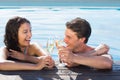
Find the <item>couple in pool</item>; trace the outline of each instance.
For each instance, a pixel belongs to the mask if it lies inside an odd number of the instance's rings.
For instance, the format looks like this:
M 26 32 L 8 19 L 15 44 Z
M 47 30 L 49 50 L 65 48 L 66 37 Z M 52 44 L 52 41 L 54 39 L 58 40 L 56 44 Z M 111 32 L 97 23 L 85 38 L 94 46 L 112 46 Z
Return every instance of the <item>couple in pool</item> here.
M 31 31 L 31 25 L 30 21 L 25 18 L 17 16 L 10 19 L 9 20 L 6 25 L 4 39 L 5 46 L 0 48 L 0 70 L 40 70 L 44 68 L 52 69 L 55 65 L 55 61 L 51 58 L 53 57 L 49 56 L 47 51 L 44 51 L 44 49 L 36 43 L 31 43 L 32 32 Z M 57 46 L 58 54 L 61 61 L 65 63 L 66 63 L 66 67 L 72 67 L 82 65 L 88 66 L 97 69 L 111 69 L 112 67 L 113 61 L 111 55 L 108 54 L 109 48 L 106 44 L 101 44 L 97 47 L 95 48 L 87 45 L 87 43 L 91 34 L 91 28 L 89 22 L 84 19 L 78 17 L 66 23 L 66 25 L 64 41 L 66 44 L 66 46 Z M 57 45 L 57 41 L 56 44 Z

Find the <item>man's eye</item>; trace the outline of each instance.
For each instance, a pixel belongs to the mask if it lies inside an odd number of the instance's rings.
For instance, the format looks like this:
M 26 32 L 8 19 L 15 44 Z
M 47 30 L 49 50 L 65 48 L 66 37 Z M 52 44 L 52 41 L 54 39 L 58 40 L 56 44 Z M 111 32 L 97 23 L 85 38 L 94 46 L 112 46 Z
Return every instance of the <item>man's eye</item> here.
M 72 37 L 68 36 L 68 40 L 69 39 Z

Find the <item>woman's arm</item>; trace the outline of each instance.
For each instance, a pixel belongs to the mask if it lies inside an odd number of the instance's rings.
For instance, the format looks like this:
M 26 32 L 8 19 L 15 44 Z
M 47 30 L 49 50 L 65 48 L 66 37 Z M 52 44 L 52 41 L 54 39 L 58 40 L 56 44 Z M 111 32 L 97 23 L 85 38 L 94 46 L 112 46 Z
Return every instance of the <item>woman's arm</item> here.
M 10 51 L 8 56 L 12 56 L 10 57 L 15 58 L 22 61 L 34 63 L 38 63 L 40 58 L 42 57 L 40 56 L 47 56 L 45 51 L 39 46 L 36 44 L 32 44 L 28 47 L 27 47 L 26 51 L 27 50 L 26 52 L 28 53 L 24 54 L 24 53 L 13 50 L 10 50 L 11 52 Z
M 38 59 L 41 58 L 41 56 L 49 56 L 49 62 L 49 66 L 53 66 L 51 67 L 55 66 L 55 63 L 51 56 L 48 55 L 48 52 L 44 50 L 41 46 L 36 43 L 34 43 L 32 44 L 31 45 L 29 49 L 28 52 L 29 53 L 31 52 L 35 54 L 29 54 L 31 55 L 35 55 L 39 57 L 37 57 Z M 26 59 L 30 59 L 32 58 L 28 58 Z
M 5 48 L 0 48 L 0 70 L 40 70 L 44 67 L 48 67 L 50 66 L 46 66 L 49 64 L 48 60 L 49 58 L 45 56 L 40 59 L 39 58 L 39 62 L 36 64 L 28 63 L 18 62 L 10 60 L 7 60 L 7 53 L 5 52 L 7 52 Z
M 48 57 L 47 59 L 48 61 L 46 62 L 49 62 L 48 66 L 49 64 L 48 68 L 50 68 L 54 66 L 55 65 L 54 61 L 51 57 L 51 56 L 46 55 L 45 51 L 40 47 L 37 46 L 39 45 L 33 44 L 29 46 L 28 49 L 27 54 L 24 54 L 20 52 L 13 50 L 10 51 L 12 52 L 7 52 L 10 54 L 7 56 L 12 56 L 10 57 L 15 58 L 22 61 L 34 63 L 36 64 L 39 63 L 40 60 L 44 57 Z
M 0 60 L 0 70 L 41 70 L 44 66 L 42 63 L 38 66 L 35 64 L 28 63 L 24 63 L 12 61 L 5 60 L 1 62 Z

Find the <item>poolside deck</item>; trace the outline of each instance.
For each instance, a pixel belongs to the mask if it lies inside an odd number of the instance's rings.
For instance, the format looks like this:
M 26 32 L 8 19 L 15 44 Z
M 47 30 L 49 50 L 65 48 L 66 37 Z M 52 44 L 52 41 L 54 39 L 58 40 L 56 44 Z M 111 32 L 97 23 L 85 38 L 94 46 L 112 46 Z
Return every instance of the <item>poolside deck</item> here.
M 58 67 L 56 63 L 56 67 L 51 70 L 46 70 L 46 69 L 39 71 L 0 71 L 0 79 L 3 80 L 9 80 L 7 79 L 12 80 L 120 80 L 120 64 L 117 64 L 120 62 L 116 63 L 113 65 L 113 69 L 111 70 L 97 70 L 83 66 L 76 67 L 72 68 L 60 67 Z

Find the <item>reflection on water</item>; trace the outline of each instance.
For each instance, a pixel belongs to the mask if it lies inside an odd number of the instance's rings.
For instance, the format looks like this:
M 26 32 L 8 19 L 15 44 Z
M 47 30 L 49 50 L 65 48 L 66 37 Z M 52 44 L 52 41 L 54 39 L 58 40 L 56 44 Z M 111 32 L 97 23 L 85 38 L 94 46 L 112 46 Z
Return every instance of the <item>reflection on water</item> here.
M 109 45 L 110 46 L 110 50 L 109 52 L 113 57 L 114 60 L 120 60 L 119 58 L 120 56 L 120 44 L 119 40 L 120 40 L 119 34 L 120 28 L 120 9 L 118 8 L 96 8 L 98 7 L 93 8 L 85 7 L 85 8 L 77 6 L 75 7 L 56 6 L 58 7 L 52 6 L 53 7 L 47 6 L 29 7 L 25 6 L 27 7 L 0 7 L 0 43 L 0 47 L 4 45 L 3 42 L 4 31 L 5 25 L 8 19 L 14 16 L 20 16 L 25 17 L 31 21 L 32 26 L 32 30 L 33 34 L 32 41 L 35 41 L 42 45 L 44 47 L 46 46 L 46 42 L 49 35 L 50 37 L 50 34 L 59 36 L 63 36 L 64 35 L 65 23 L 70 20 L 76 17 L 81 17 L 86 19 L 90 22 L 92 29 L 92 34 L 88 43 L 88 44 L 93 46 L 97 46 L 101 43 L 105 43 Z M 57 58 L 57 56 L 56 49 L 53 54 L 53 56 L 56 60 Z

